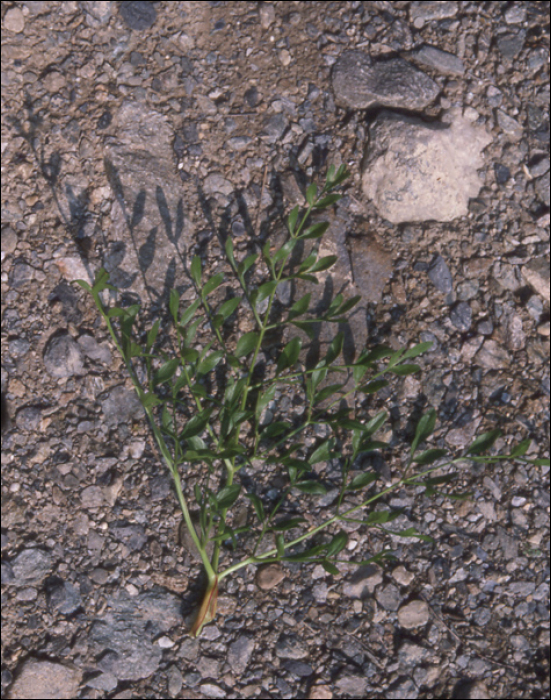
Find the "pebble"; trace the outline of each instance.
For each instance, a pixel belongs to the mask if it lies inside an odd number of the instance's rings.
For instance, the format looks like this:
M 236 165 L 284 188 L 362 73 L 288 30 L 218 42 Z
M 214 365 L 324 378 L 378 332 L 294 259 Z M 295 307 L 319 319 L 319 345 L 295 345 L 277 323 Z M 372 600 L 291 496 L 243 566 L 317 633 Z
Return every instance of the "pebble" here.
M 262 590 L 270 590 L 274 588 L 285 578 L 285 573 L 279 564 L 270 564 L 259 568 L 256 577 L 256 585 Z
M 6 30 L 16 33 L 20 33 L 24 30 L 25 26 L 25 19 L 23 13 L 19 7 L 12 7 L 6 11 L 3 21 L 3 25 Z
M 398 610 L 398 620 L 401 626 L 407 629 L 412 629 L 423 626 L 429 621 L 430 615 L 429 608 L 426 602 L 422 600 L 415 600 L 402 607 Z

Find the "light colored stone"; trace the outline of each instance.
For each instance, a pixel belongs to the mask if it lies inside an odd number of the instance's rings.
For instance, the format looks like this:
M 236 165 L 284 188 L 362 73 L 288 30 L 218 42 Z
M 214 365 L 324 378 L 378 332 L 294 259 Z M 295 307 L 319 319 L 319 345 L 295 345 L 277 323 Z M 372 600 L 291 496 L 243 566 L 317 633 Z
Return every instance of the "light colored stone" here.
M 426 602 L 422 600 L 415 600 L 402 607 L 398 611 L 398 620 L 401 626 L 407 629 L 411 629 L 425 625 L 428 621 L 430 616 L 429 608 Z
M 363 192 L 374 203 L 382 217 L 394 223 L 434 220 L 445 222 L 467 214 L 469 200 L 477 196 L 482 184 L 477 172 L 483 165 L 482 150 L 493 140 L 485 128 L 474 124 L 457 111 L 449 112 L 444 121 L 450 125 L 428 124 L 417 118 L 400 115 L 386 111 L 380 114 L 370 128 L 370 139 L 366 149 L 363 167 Z
M 4 19 L 3 24 L 4 28 L 12 32 L 17 33 L 22 32 L 25 26 L 25 19 L 23 13 L 20 8 L 14 7 L 7 10 Z
M 80 683 L 82 679 L 82 672 L 64 665 L 41 660 L 27 660 L 23 664 L 22 668 L 10 689 L 9 697 L 16 699 L 40 698 L 49 699 L 70 699 L 78 696 Z
M 308 700 L 332 700 L 333 694 L 329 686 L 325 685 L 317 685 L 311 687 L 308 696 Z
M 272 25 L 275 20 L 275 9 L 273 5 L 266 2 L 260 3 L 260 22 L 263 29 L 268 29 Z
M 256 576 L 256 585 L 263 590 L 271 590 L 281 582 L 285 576 L 284 572 L 280 566 L 276 564 L 271 564 L 259 569 Z
M 497 369 L 507 369 L 511 363 L 511 356 L 505 349 L 498 345 L 496 341 L 489 339 L 484 342 L 482 347 L 476 355 L 475 360 L 477 364 L 488 369 L 494 370 Z

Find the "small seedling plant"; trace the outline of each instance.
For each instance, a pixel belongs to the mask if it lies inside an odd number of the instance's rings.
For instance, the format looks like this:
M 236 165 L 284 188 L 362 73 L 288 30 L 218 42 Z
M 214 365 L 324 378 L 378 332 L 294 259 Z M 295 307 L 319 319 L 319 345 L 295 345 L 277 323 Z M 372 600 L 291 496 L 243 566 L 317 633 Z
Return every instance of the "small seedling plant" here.
M 243 567 L 278 562 L 317 563 L 336 576 L 348 544 L 348 534 L 337 525 L 348 521 L 427 541 L 432 539 L 412 528 L 395 531 L 387 527 L 402 511 L 373 508 L 386 494 L 408 485 L 423 486 L 427 495 L 437 494 L 457 476 L 445 468 L 466 460 L 488 462 L 511 458 L 537 465 L 550 461 L 525 458 L 531 440 L 522 441 L 507 455 L 484 455 L 501 435 L 498 429 L 478 436 L 461 456 L 450 458 L 445 448 L 423 447 L 436 425 L 436 412 L 432 407 L 418 420 L 404 469 L 380 490 L 376 488 L 381 475 L 373 469 L 357 470 L 362 457 L 388 448 L 388 444 L 374 437 L 388 418 L 385 410 L 361 421 L 343 400 L 350 396 L 374 394 L 389 384 L 385 375 L 403 377 L 421 370 L 412 360 L 430 349 L 431 342 L 422 342 L 396 351 L 387 346 L 363 349 L 355 361 L 347 364 L 343 356 L 344 334 L 337 331 L 314 366 L 306 368 L 300 360 L 303 341 L 297 331 L 276 347 L 278 355 L 260 380 L 255 368 L 267 339 L 275 331 L 300 329 L 312 342 L 315 324 L 344 324 L 361 297 L 336 294 L 322 314 L 314 314 L 309 291 L 280 314 L 275 314 L 277 286 L 300 280 L 318 284 L 316 273 L 328 271 L 336 262 L 336 256 L 320 256 L 319 243 L 330 225 L 325 221 L 312 222 L 312 215 L 333 206 L 342 196 L 335 191 L 349 175 L 345 168 L 330 167 L 323 187 L 312 183 L 306 190 L 306 206 L 293 208 L 286 219 L 287 239 L 276 249 L 268 239 L 262 250 L 238 260 L 230 236 L 225 243 L 225 252 L 236 286 L 227 286 L 225 301 L 213 302 L 214 292 L 227 283 L 223 272 L 205 279 L 199 255 L 193 258 L 189 272 L 197 296 L 185 309 L 177 290 L 172 290 L 168 304 L 175 342 L 171 355 L 157 348 L 163 337 L 158 319 L 144 335 L 134 330 L 139 305 L 108 307 L 102 300 L 104 289 L 116 292 L 105 269 L 100 269 L 92 286 L 80 279 L 77 283 L 90 293 L 125 364 L 150 425 L 159 450 L 171 474 L 183 518 L 206 573 L 206 589 L 189 633 L 196 637 L 215 616 L 220 582 Z M 284 515 L 286 500 L 294 494 L 315 499 L 326 493 L 326 486 L 315 474 L 315 465 L 332 460 L 340 465 L 338 496 L 324 521 L 313 525 L 300 515 Z M 261 465 L 278 469 L 287 481 L 275 500 L 262 498 L 251 489 L 246 492 L 239 480 L 239 470 L 258 471 Z M 298 421 L 275 415 L 266 423 L 266 407 L 276 410 L 274 398 L 286 389 L 301 397 L 304 409 Z M 252 317 L 253 328 L 231 343 L 228 330 L 238 309 Z M 254 522 L 238 526 L 229 516 L 232 510 L 249 499 Z M 361 566 L 392 555 L 385 548 L 368 559 L 351 562 Z M 263 267 L 269 279 L 258 285 L 251 283 L 252 272 Z M 290 259 L 303 246 L 310 249 L 303 260 Z M 445 494 L 452 498 L 466 498 L 468 494 Z M 244 549 L 242 559 L 235 555 L 241 545 Z M 343 381 L 326 383 L 335 375 Z M 220 559 L 231 559 L 224 569 Z M 200 343 L 206 330 L 208 342 Z

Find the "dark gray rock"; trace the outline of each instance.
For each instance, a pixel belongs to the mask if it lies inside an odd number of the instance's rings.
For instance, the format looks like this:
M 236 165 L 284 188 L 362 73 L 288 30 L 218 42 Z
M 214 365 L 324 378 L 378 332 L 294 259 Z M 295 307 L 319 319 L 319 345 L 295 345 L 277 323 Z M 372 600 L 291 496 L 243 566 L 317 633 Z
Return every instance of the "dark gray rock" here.
M 452 309 L 450 313 L 450 320 L 455 327 L 461 331 L 467 331 L 470 329 L 472 322 L 472 310 L 468 303 L 460 300 Z
M 343 106 L 358 109 L 368 109 L 374 107 L 393 107 L 414 110 L 421 110 L 434 101 L 440 92 L 440 87 L 427 75 L 402 58 L 395 58 L 374 60 L 367 54 L 361 51 L 345 51 L 334 65 L 332 73 L 332 84 L 336 101 Z
M 99 666 L 104 673 L 111 673 L 120 681 L 133 681 L 149 677 L 158 669 L 162 656 L 162 651 L 155 641 L 156 637 L 174 627 L 181 628 L 183 623 L 180 598 L 157 587 L 133 597 L 123 589 L 108 598 L 108 608 L 103 616 L 93 621 L 88 637 L 93 653 L 100 657 Z
M 453 290 L 453 280 L 449 269 L 443 257 L 438 254 L 433 260 L 429 268 L 428 275 L 431 281 L 440 292 L 447 294 Z
M 125 23 L 130 29 L 139 30 L 143 30 L 149 28 L 155 22 L 156 16 L 156 11 L 152 2 L 144 1 L 131 1 L 127 2 L 123 2 L 119 4 L 119 11 Z

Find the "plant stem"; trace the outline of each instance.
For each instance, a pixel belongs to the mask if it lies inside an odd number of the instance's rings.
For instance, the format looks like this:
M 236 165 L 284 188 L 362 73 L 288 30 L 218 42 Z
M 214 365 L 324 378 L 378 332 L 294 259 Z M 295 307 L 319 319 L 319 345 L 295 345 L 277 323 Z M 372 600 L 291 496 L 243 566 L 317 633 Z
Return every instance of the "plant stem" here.
M 407 479 L 401 478 L 393 484 L 370 498 L 355 506 L 341 513 L 335 515 L 320 525 L 309 530 L 304 534 L 289 542 L 285 543 L 285 549 L 288 549 L 311 537 L 338 521 L 374 502 L 407 482 Z M 266 563 L 266 560 L 273 561 L 280 561 L 281 557 L 278 554 L 277 547 L 270 550 L 259 555 L 251 556 L 231 566 L 219 573 L 218 580 L 220 581 L 232 573 L 250 564 L 257 564 Z M 415 475 L 416 479 L 422 477 L 446 466 L 462 461 L 465 457 L 461 457 L 436 466 Z

